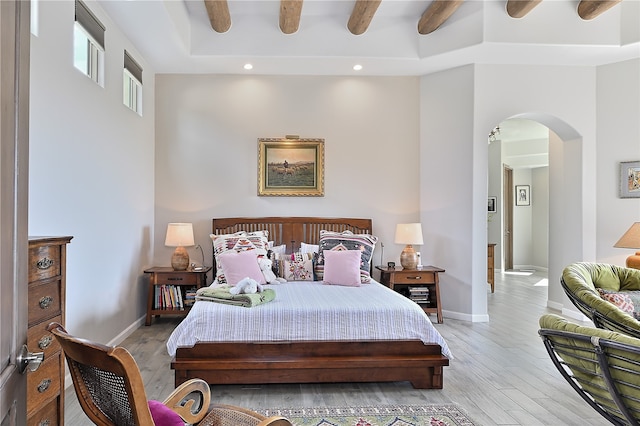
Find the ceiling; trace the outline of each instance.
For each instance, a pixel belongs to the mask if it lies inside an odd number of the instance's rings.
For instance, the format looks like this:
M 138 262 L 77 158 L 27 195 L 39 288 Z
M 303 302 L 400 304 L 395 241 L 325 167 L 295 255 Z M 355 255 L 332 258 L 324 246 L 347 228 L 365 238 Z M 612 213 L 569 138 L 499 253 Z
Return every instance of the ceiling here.
M 624 0 L 590 21 L 578 16 L 578 0 L 543 0 L 522 18 L 513 18 L 507 13 L 505 0 L 466 0 L 433 32 L 423 35 L 417 29 L 419 20 L 434 0 L 382 0 L 365 32 L 355 36 L 346 26 L 354 9 L 355 0 L 303 0 L 298 30 L 286 35 L 279 27 L 280 0 L 227 0 L 231 26 L 225 33 L 213 30 L 204 0 L 96 0 L 113 21 L 117 24 L 156 73 L 200 73 L 298 75 L 422 75 L 467 64 L 523 64 L 595 66 L 640 57 L 640 0 Z M 242 69 L 245 63 L 253 64 L 253 70 Z M 352 67 L 361 64 L 363 70 L 356 72 Z M 438 0 L 442 3 L 453 0 Z

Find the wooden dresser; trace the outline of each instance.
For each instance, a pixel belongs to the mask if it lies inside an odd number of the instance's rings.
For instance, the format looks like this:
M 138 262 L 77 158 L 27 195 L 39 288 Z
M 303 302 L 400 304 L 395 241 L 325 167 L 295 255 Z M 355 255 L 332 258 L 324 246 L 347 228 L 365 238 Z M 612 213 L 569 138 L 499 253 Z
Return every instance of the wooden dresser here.
M 27 371 L 27 426 L 64 426 L 64 358 L 59 345 L 52 334 L 46 331 L 47 324 L 54 321 L 64 324 L 65 314 L 66 257 L 66 246 L 73 237 L 66 236 L 62 237 L 29 237 L 28 296 L 28 321 L 27 346 L 31 352 L 44 352 L 44 359 L 37 371 Z

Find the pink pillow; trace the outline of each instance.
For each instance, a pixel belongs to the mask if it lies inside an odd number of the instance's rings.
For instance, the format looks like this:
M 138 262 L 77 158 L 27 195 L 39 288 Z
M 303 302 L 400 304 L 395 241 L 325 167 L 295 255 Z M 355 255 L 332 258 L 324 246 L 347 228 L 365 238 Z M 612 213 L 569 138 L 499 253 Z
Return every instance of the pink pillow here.
M 361 252 L 358 250 L 341 250 L 339 251 L 327 250 L 323 252 L 324 258 L 324 268 L 323 283 L 348 286 L 360 286 L 361 282 L 360 275 L 360 270 Z
M 149 409 L 155 425 L 158 426 L 184 426 L 185 424 L 181 417 L 176 413 L 162 403 L 158 401 L 153 400 L 149 400 L 148 403 Z
M 266 284 L 266 281 L 257 261 L 258 254 L 256 250 L 249 250 L 239 252 L 229 251 L 219 255 L 220 264 L 225 273 L 227 284 L 234 286 L 240 281 L 247 277 L 251 278 L 262 284 Z

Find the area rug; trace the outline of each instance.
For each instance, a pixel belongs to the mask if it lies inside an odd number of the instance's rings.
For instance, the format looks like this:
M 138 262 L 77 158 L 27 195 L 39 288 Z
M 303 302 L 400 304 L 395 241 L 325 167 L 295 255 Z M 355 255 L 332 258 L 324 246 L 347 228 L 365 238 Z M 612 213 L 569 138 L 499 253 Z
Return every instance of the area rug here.
M 264 409 L 258 410 L 267 416 L 278 415 L 286 417 L 296 426 L 478 426 L 461 409 L 454 405 L 404 405 L 382 406 L 329 407 L 307 408 L 294 408 Z

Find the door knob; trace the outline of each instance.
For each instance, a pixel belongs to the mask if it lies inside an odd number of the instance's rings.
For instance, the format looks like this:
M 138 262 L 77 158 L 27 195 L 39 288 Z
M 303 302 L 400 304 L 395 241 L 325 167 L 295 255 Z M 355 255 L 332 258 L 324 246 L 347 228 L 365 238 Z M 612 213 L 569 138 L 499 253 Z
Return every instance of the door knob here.
M 35 353 L 29 352 L 27 345 L 23 345 L 21 350 L 19 354 L 17 355 L 16 360 L 19 372 L 23 375 L 27 368 L 32 372 L 37 370 L 44 359 L 44 352 L 37 352 Z

